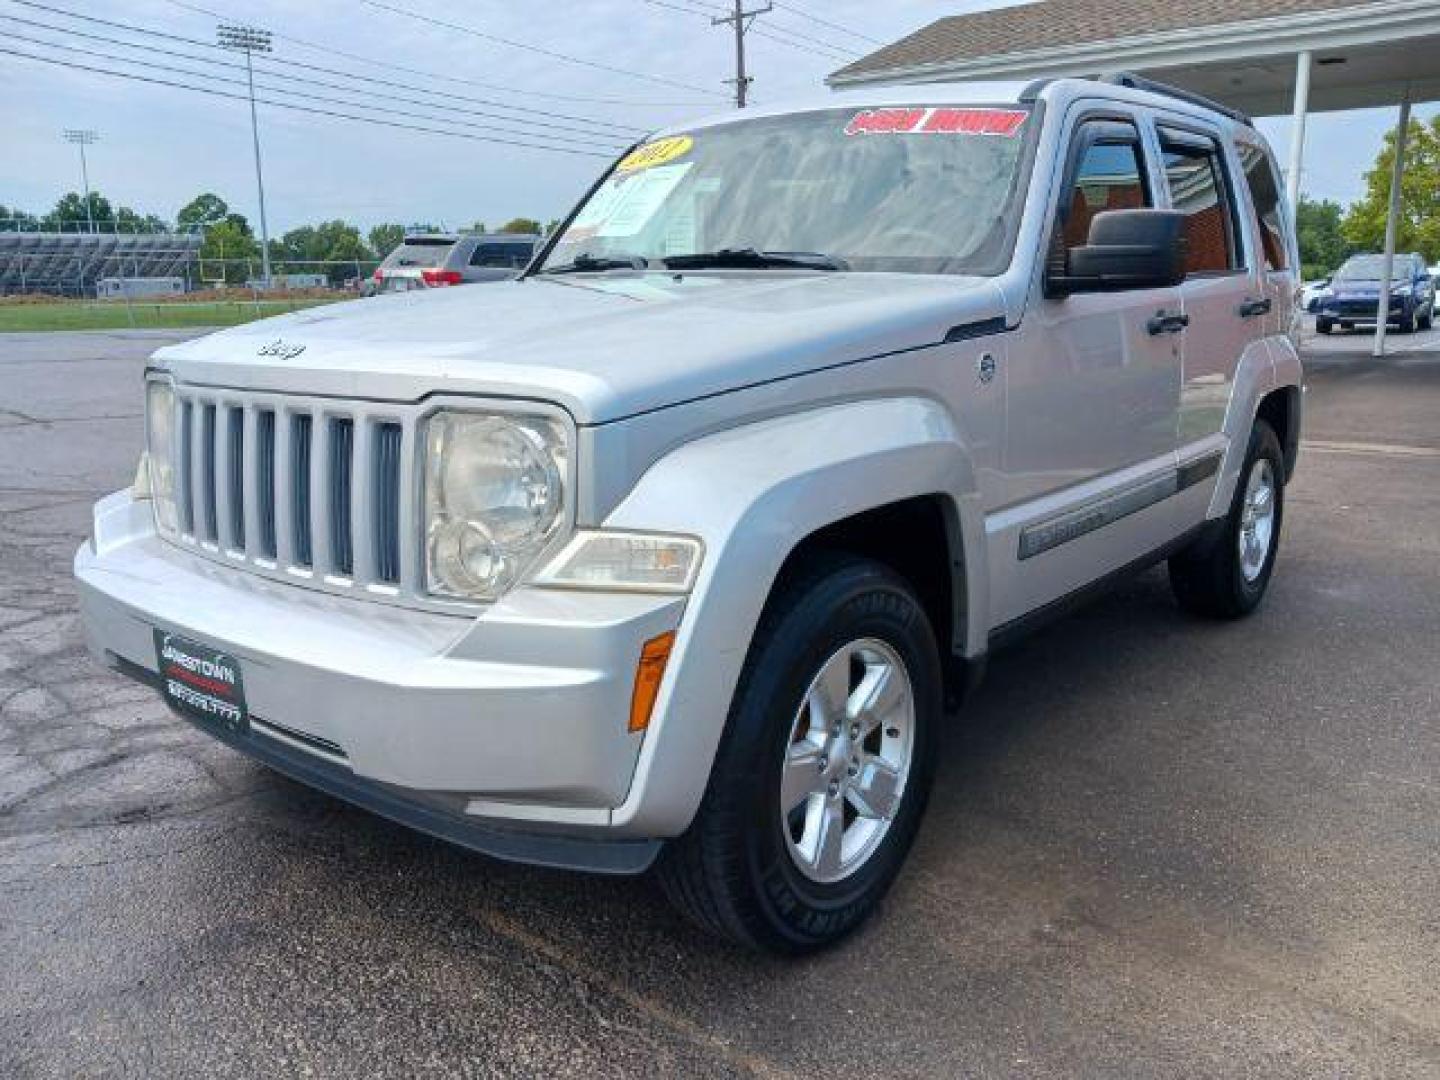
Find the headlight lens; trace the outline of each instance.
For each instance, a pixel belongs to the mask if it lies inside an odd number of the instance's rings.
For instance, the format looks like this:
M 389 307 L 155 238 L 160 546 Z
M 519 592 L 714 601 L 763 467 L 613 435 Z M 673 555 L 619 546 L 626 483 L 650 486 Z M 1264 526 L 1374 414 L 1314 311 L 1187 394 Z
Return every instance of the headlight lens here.
M 536 584 L 560 587 L 681 594 L 690 591 L 700 565 L 703 551 L 702 542 L 694 537 L 608 531 L 580 532 L 535 579 Z
M 469 599 L 494 599 L 513 586 L 544 552 L 565 523 L 569 454 L 565 428 L 557 419 L 540 416 L 508 416 L 448 411 L 438 413 L 428 421 L 425 494 L 427 589 L 434 594 Z
M 173 391 L 168 381 L 152 380 L 147 384 L 146 399 L 147 434 L 147 451 L 150 493 L 157 528 L 162 534 L 173 535 L 177 530 L 174 459 L 175 443 L 175 404 Z

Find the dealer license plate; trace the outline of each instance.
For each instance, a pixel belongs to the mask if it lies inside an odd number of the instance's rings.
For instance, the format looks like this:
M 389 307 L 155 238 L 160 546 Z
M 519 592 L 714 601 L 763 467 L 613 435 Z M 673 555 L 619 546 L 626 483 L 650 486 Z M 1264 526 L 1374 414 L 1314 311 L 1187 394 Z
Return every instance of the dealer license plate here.
M 249 727 L 240 664 L 235 657 L 176 635 L 156 629 L 154 635 L 162 692 L 166 700 L 177 709 L 200 722 L 218 727 L 233 733 L 246 733 Z

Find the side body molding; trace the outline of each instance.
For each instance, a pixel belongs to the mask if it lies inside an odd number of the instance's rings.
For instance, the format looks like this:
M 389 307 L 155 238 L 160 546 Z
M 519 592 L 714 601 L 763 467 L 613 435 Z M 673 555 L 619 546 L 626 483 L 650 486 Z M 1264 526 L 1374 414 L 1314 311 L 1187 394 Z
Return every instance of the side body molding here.
M 955 592 L 965 598 L 964 624 L 955 646 L 970 655 L 984 647 L 988 610 L 982 513 L 970 458 L 949 413 L 932 399 L 909 397 L 859 400 L 817 408 L 716 433 L 681 446 L 651 467 L 605 522 L 608 527 L 689 533 L 704 540 L 705 557 L 625 802 L 613 811 L 612 824 L 627 834 L 674 836 L 687 827 L 700 801 L 746 653 L 768 595 L 786 557 L 807 535 L 848 516 L 908 498 L 939 494 L 951 501 L 952 525 L 963 541 L 963 577 Z

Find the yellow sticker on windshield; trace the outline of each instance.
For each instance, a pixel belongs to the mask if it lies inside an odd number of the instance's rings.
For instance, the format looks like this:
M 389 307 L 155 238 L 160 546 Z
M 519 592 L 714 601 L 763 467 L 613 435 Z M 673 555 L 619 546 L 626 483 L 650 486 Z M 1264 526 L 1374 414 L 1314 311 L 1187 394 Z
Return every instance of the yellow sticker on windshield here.
M 617 170 L 626 172 L 649 168 L 667 163 L 688 153 L 695 143 L 690 135 L 682 135 L 663 138 L 640 147 L 629 154 L 618 163 Z

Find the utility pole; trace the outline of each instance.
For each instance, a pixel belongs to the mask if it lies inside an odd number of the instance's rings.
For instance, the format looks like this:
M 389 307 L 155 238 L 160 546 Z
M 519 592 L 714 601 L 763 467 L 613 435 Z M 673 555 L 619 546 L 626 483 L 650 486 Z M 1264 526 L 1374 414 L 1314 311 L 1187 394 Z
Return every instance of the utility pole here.
M 262 285 L 268 289 L 271 283 L 271 273 L 263 179 L 253 76 L 252 54 L 256 52 L 267 53 L 271 51 L 271 32 L 237 25 L 221 24 L 217 30 L 218 44 L 223 48 L 243 52 L 246 60 L 254 155 L 258 195 L 261 241 L 262 269 Z
M 85 146 L 95 143 L 99 137 L 96 131 L 89 129 L 64 129 L 63 136 L 66 141 L 78 146 L 82 170 L 82 182 L 88 231 L 93 234 L 95 230 L 88 177 L 88 168 Z
M 712 25 L 733 24 L 736 49 L 736 75 L 734 79 L 725 81 L 734 83 L 736 90 L 736 107 L 744 109 L 746 103 L 748 86 L 752 80 L 746 73 L 745 64 L 744 35 L 755 18 L 772 10 L 774 5 L 767 2 L 765 7 L 747 11 L 743 8 L 743 0 L 734 0 L 734 12 L 729 16 L 712 18 Z

